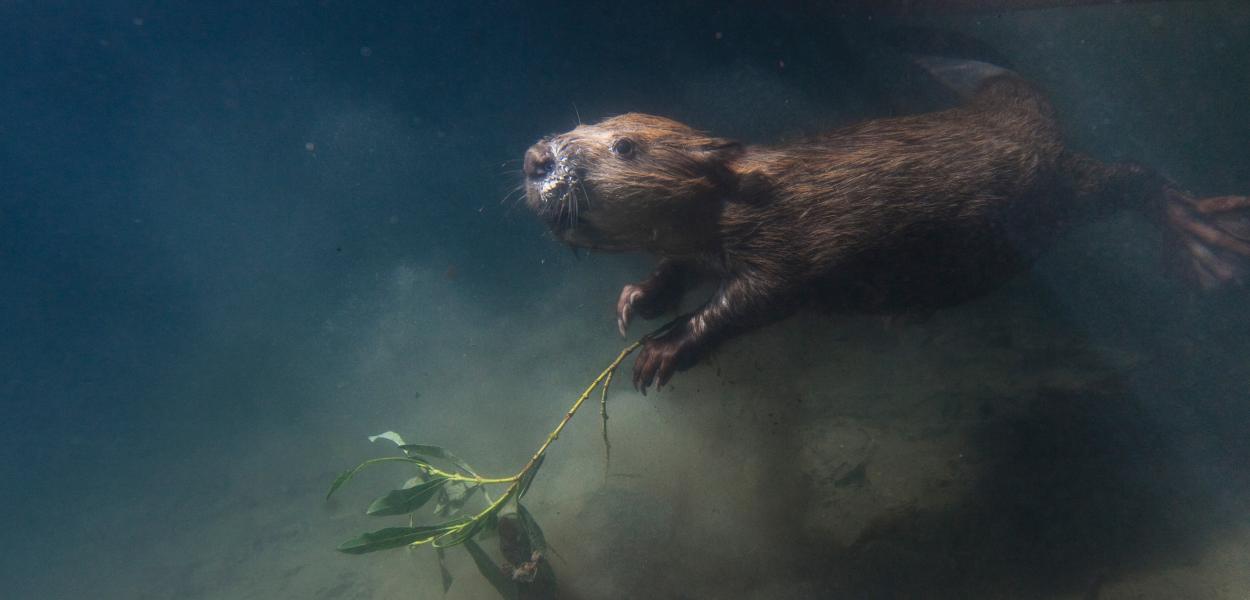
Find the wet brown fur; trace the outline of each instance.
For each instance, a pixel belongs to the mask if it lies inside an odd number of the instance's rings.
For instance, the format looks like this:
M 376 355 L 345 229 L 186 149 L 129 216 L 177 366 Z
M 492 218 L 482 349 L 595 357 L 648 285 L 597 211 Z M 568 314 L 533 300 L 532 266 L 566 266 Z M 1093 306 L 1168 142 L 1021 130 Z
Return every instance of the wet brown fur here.
M 527 153 L 527 173 L 536 176 L 547 161 L 566 165 L 583 188 L 569 201 L 584 203 L 577 223 L 552 229 L 568 244 L 608 250 L 646 250 L 662 258 L 651 278 L 625 288 L 618 306 L 623 331 L 632 316 L 652 317 L 674 307 L 693 274 L 713 277 L 720 285 L 712 299 L 665 335 L 647 343 L 634 376 L 645 387 L 654 376 L 659 384 L 722 339 L 789 314 L 797 306 L 813 303 L 839 310 L 899 312 L 950 305 L 990 291 L 1027 266 L 1071 223 L 1130 206 L 1162 216 L 1168 187 L 1165 180 L 1136 165 L 1106 165 L 1065 150 L 1051 105 L 1037 88 L 1014 74 L 988 78 L 965 105 L 941 112 L 865 122 L 780 147 L 748 147 L 703 134 L 669 119 L 628 113 L 546 140 Z M 527 201 L 541 216 L 553 200 L 531 181 Z M 614 151 L 623 138 L 630 153 Z

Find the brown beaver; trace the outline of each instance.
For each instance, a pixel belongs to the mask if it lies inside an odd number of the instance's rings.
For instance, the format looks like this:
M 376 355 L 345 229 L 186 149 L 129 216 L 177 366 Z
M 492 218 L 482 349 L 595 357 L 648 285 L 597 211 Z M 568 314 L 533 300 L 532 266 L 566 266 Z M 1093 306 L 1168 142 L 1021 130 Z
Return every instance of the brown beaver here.
M 573 246 L 610 251 L 646 250 L 661 258 L 651 277 L 623 288 L 616 307 L 622 336 L 633 317 L 653 318 L 676 307 L 686 289 L 701 276 L 720 283 L 709 301 L 645 343 L 635 363 L 634 384 L 644 392 L 653 381 L 659 387 L 726 338 L 786 316 L 807 303 L 848 311 L 894 312 L 948 306 L 990 291 L 1029 265 L 1055 238 L 1073 224 L 1123 209 L 1139 209 L 1166 227 L 1180 247 L 1186 272 L 1205 288 L 1243 281 L 1250 258 L 1250 197 L 1232 196 L 1197 199 L 1156 173 L 1134 164 L 1105 164 L 1065 149 L 1051 104 L 1037 88 L 1008 70 L 972 62 L 940 64 L 966 99 L 961 106 L 939 112 L 865 122 L 779 147 L 746 146 L 702 133 L 669 119 L 628 113 L 541 140 L 524 154 L 527 203 L 561 240 Z

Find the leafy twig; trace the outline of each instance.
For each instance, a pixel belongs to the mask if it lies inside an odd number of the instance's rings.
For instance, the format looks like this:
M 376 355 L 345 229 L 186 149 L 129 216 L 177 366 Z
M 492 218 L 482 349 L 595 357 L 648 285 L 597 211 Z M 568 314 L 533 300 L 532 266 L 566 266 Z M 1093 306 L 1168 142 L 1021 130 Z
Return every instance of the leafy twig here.
M 389 492 L 372 503 L 367 513 L 374 516 L 412 514 L 437 496 L 443 511 L 451 515 L 461 509 L 447 491 L 448 484 L 458 482 L 470 486 L 465 491 L 464 501 L 478 486 L 499 484 L 508 486 L 500 497 L 492 501 L 483 489 L 488 506 L 472 516 L 460 516 L 443 523 L 432 525 L 387 528 L 359 536 L 340 545 L 338 549 L 344 552 L 358 554 L 405 546 L 417 546 L 429 543 L 439 549 L 466 543 L 479 533 L 493 526 L 501 509 L 511 501 L 516 502 L 519 513 L 524 510 L 519 501 L 527 491 L 543 461 L 547 450 L 594 391 L 602 385 L 601 411 L 604 421 L 605 452 L 610 459 L 606 425 L 606 399 L 609 386 L 616 370 L 626 358 L 647 340 L 650 335 L 624 348 L 579 396 L 554 429 L 517 474 L 509 477 L 488 478 L 480 476 L 464 461 L 446 449 L 436 446 L 405 443 L 397 433 L 389 432 L 370 439 L 385 438 L 396 443 L 405 456 L 369 460 L 341 474 L 331 485 L 327 499 L 365 467 L 384 462 L 406 462 L 417 468 L 420 476 L 413 485 Z M 449 462 L 463 473 L 442 469 L 431 464 L 432 458 Z M 531 516 L 527 522 L 537 527 Z

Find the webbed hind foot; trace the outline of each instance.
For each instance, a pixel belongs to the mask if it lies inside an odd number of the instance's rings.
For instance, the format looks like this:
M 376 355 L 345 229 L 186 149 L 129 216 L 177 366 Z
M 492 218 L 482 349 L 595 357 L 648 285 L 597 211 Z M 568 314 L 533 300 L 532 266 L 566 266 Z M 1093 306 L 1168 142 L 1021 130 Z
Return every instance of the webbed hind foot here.
M 1250 196 L 1222 196 L 1197 199 L 1179 191 L 1168 191 L 1167 222 L 1177 236 L 1181 247 L 1182 259 L 1189 276 L 1205 289 L 1211 290 L 1235 284 L 1245 284 L 1250 277 Z

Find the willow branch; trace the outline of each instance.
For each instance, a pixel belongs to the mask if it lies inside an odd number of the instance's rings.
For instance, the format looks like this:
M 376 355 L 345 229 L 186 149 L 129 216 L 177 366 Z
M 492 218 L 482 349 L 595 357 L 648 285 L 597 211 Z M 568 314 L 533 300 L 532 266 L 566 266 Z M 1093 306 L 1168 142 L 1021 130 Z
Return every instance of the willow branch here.
M 610 469 L 610 464 L 611 450 L 608 432 L 608 426 L 607 399 L 609 390 L 615 371 L 610 371 L 604 382 L 601 391 L 601 411 L 602 435 L 605 451 L 605 458 L 604 477 L 606 482 Z

